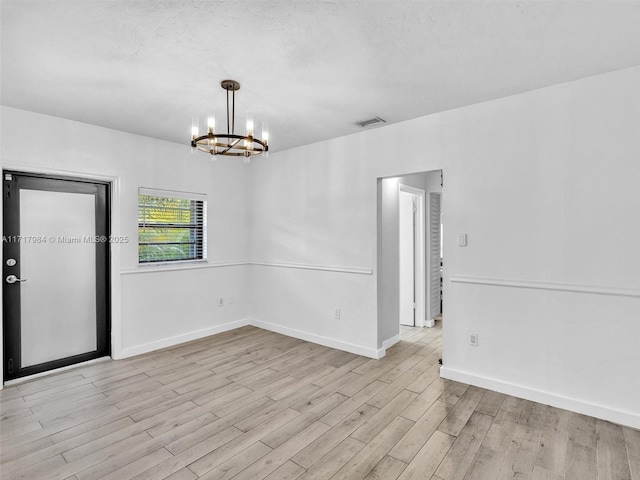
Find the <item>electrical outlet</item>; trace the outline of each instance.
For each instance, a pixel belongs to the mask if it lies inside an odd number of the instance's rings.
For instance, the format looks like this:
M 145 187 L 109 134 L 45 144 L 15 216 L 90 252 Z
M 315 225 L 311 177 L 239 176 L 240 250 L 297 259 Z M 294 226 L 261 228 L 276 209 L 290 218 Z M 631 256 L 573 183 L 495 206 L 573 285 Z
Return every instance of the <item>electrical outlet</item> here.
M 218 300 L 218 306 L 220 307 L 224 306 L 224 298 L 220 297 Z
M 469 344 L 472 346 L 478 346 L 479 342 L 478 341 L 478 333 L 476 332 L 469 332 Z
M 336 319 L 340 319 L 341 317 L 341 312 L 340 308 L 336 308 L 335 310 L 334 308 L 334 318 Z

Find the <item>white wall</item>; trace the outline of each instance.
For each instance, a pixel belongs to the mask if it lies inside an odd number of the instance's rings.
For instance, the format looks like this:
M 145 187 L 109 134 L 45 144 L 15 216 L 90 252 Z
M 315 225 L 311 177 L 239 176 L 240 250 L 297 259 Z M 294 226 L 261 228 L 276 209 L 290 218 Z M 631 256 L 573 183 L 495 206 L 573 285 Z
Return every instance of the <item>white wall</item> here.
M 6 107 L 2 107 L 0 113 L 2 146 L 0 152 L 0 167 L 20 170 L 63 173 L 115 179 L 114 205 L 112 234 L 129 236 L 130 243 L 113 247 L 114 276 L 113 351 L 114 357 L 128 356 L 229 328 L 248 319 L 250 300 L 247 293 L 248 226 L 250 198 L 245 187 L 248 181 L 248 166 L 240 162 L 225 161 L 211 162 L 205 154 L 191 154 L 189 146 L 171 143 Z M 137 191 L 140 186 L 208 194 L 208 254 L 211 268 L 159 272 L 156 267 L 137 268 Z M 240 262 L 238 266 L 214 267 L 215 263 Z M 227 302 L 222 308 L 217 306 L 218 297 L 224 297 Z
M 515 394 L 640 427 L 640 256 L 637 249 L 640 232 L 640 68 L 633 68 L 540 90 L 444 114 L 441 141 L 447 145 L 444 194 L 445 248 L 444 376 Z M 468 247 L 455 247 L 455 233 L 468 233 Z M 479 332 L 479 347 L 471 347 L 466 343 L 469 330 Z
M 444 376 L 640 427 L 640 256 L 637 249 L 640 218 L 640 68 L 633 68 L 443 113 L 279 153 L 252 164 L 253 215 L 252 258 L 259 261 L 367 268 L 376 268 L 377 178 L 444 168 L 443 206 L 445 235 Z M 272 324 L 381 354 L 378 333 L 376 271 L 367 275 L 261 266 L 253 268 L 253 317 Z M 467 339 L 469 330 L 478 331 L 480 346 L 470 347 Z M 468 247 L 456 247 L 456 233 L 468 233 Z M 343 318 L 335 321 L 332 308 L 343 307 Z M 420 137 L 421 149 L 413 148 Z
M 377 178 L 400 174 L 439 169 L 440 165 L 438 157 L 429 158 L 412 147 L 411 135 L 433 121 L 428 117 L 418 122 L 394 125 L 273 154 L 267 159 L 258 159 L 252 163 L 251 173 L 253 197 L 252 218 L 252 260 L 256 262 L 321 266 L 327 269 L 322 271 L 276 266 L 252 266 L 252 317 L 273 329 L 373 357 L 384 355 L 377 329 L 377 278 L 376 274 L 377 250 Z M 334 308 L 341 308 L 341 319 L 334 319 Z M 394 148 L 401 144 L 401 152 Z

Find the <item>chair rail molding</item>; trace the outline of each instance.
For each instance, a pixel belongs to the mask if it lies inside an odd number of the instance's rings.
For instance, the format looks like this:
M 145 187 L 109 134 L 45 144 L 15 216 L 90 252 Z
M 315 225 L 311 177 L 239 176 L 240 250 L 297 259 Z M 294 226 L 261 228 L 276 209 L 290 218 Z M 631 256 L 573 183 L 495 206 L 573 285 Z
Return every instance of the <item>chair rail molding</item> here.
M 284 268 L 298 269 L 317 270 L 327 271 L 341 273 L 346 273 L 368 275 L 373 275 L 373 269 L 369 268 L 354 267 L 348 266 L 321 265 L 311 264 L 302 264 L 278 262 L 256 261 L 251 261 L 250 264 L 253 265 Z
M 560 291 L 576 293 L 592 294 L 640 298 L 640 289 L 633 289 L 617 287 L 563 283 L 533 281 L 527 280 L 496 278 L 480 277 L 461 275 L 451 275 L 450 280 L 453 283 L 469 284 L 530 289 Z
M 233 261 L 229 262 L 189 262 L 170 264 L 149 264 L 131 268 L 124 268 L 119 271 L 121 275 L 152 273 L 196 269 L 204 269 L 243 266 L 252 265 L 269 267 L 326 271 L 340 273 L 367 275 L 373 275 L 373 269 L 346 266 L 321 265 L 257 261 Z

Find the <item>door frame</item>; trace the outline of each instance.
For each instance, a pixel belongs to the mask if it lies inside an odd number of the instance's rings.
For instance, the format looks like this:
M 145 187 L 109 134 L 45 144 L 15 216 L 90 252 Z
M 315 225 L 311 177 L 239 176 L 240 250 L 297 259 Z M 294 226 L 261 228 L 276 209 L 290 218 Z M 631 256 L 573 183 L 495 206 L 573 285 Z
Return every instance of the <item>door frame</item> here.
M 414 266 L 415 278 L 414 282 L 415 300 L 416 305 L 414 325 L 417 327 L 424 327 L 426 306 L 425 257 L 426 246 L 425 241 L 425 200 L 426 194 L 425 190 L 398 183 L 398 244 L 400 246 L 400 200 L 399 202 L 400 191 L 410 193 L 418 196 L 416 216 L 416 224 L 414 250 Z M 401 294 L 400 287 L 400 261 L 398 261 L 398 291 L 399 299 Z M 399 301 L 398 306 L 398 314 L 400 319 L 400 313 L 401 307 Z M 398 260 L 400 253 L 398 249 Z
M 117 176 L 105 175 L 83 171 L 56 169 L 35 165 L 27 165 L 14 162 L 0 161 L 0 170 L 11 170 L 16 172 L 35 175 L 67 177 L 108 184 L 110 193 L 109 200 L 110 206 L 109 218 L 112 236 L 121 236 L 121 179 Z M 121 287 L 120 268 L 122 243 L 110 243 L 109 283 L 110 299 L 110 321 L 111 325 L 110 342 L 111 358 L 115 359 L 122 358 L 122 347 L 121 334 L 122 330 L 121 295 Z M 4 321 L 2 309 L 0 309 L 0 358 L 4 358 L 4 334 L 2 330 Z M 4 364 L 3 360 L 0 364 L 0 391 L 4 385 Z M 0 208 L 0 225 L 3 225 L 3 208 Z M 3 245 L 0 241 L 0 255 L 3 259 Z M 0 301 L 5 301 L 2 297 L 2 289 L 0 289 Z M 23 381 L 31 377 L 23 377 L 19 381 Z M 73 366 L 63 368 L 73 368 Z

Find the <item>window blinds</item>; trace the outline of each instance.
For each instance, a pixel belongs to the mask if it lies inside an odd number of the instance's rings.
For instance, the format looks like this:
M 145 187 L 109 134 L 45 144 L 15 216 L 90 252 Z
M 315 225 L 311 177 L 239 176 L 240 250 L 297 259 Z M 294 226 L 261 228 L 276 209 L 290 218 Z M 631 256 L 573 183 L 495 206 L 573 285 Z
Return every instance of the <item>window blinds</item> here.
M 206 261 L 206 210 L 207 206 L 206 195 L 183 192 L 178 192 L 144 188 L 140 188 L 138 193 L 138 233 L 139 263 L 158 263 L 196 261 Z

